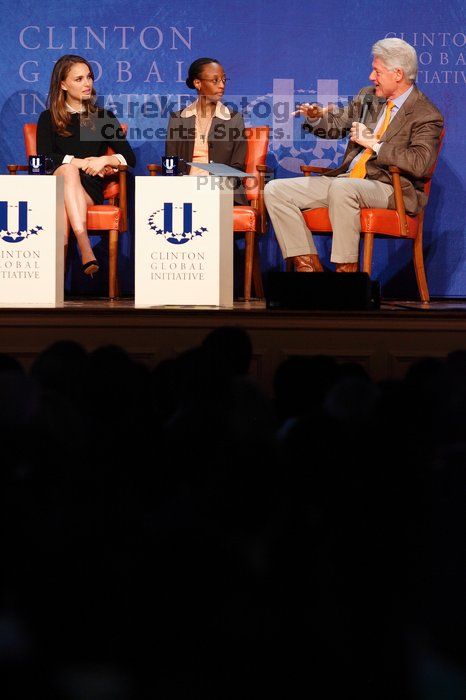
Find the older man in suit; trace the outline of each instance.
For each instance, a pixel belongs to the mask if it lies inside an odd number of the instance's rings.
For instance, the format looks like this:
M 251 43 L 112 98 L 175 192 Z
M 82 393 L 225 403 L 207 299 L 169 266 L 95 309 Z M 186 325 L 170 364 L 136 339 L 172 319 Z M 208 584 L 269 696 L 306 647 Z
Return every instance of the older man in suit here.
M 297 272 L 323 271 L 312 236 L 304 221 L 301 210 L 328 207 L 333 231 L 331 261 L 336 263 L 336 272 L 353 272 L 358 270 L 358 253 L 360 234 L 360 209 L 366 207 L 377 208 L 395 208 L 393 187 L 388 169 L 390 165 L 398 166 L 404 173 L 401 179 L 404 200 L 408 214 L 414 214 L 426 204 L 421 183 L 436 158 L 443 121 L 441 113 L 415 85 L 417 70 L 417 56 L 414 48 L 401 39 L 389 38 L 377 42 L 372 48 L 373 60 L 370 78 L 374 87 L 364 88 L 345 110 L 305 103 L 301 105 L 295 114 L 302 114 L 307 120 L 306 127 L 320 137 L 343 138 L 349 131 L 350 139 L 341 166 L 323 176 L 280 179 L 269 182 L 265 189 L 265 200 L 283 256 L 292 259 Z

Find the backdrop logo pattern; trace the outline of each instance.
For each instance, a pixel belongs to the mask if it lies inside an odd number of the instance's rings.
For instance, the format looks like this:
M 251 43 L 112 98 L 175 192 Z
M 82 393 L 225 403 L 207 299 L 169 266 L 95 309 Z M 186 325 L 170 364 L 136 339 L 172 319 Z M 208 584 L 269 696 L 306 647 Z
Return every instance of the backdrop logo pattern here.
M 0 241 L 7 243 L 18 243 L 23 241 L 31 236 L 36 235 L 43 231 L 43 227 L 38 225 L 28 228 L 28 223 L 29 215 L 32 211 L 28 206 L 28 201 L 19 201 L 17 205 L 12 204 L 7 201 L 0 201 Z M 17 230 L 14 225 L 10 230 L 9 221 L 16 218 L 17 224 Z
M 338 95 L 338 79 L 317 79 L 317 90 L 312 88 L 296 88 L 294 79 L 273 78 L 273 92 L 249 97 L 246 104 L 242 106 L 242 112 L 248 124 L 270 125 L 271 137 L 269 152 L 280 168 L 289 173 L 301 175 L 300 167 L 311 163 L 320 167 L 337 167 L 340 163 L 347 146 L 347 139 L 317 139 L 313 136 L 307 136 L 303 129 L 303 118 L 298 119 L 292 114 L 299 104 L 305 102 L 318 102 L 322 104 L 334 103 L 341 106 L 348 103 L 348 95 Z
M 148 218 L 148 224 L 151 231 L 157 236 L 163 236 L 168 243 L 175 245 L 184 244 L 199 236 L 203 236 L 209 230 L 204 226 L 193 229 L 193 215 L 197 215 L 197 211 L 193 209 L 192 203 L 184 203 L 181 205 L 175 205 L 171 202 L 166 202 L 162 209 L 155 210 Z

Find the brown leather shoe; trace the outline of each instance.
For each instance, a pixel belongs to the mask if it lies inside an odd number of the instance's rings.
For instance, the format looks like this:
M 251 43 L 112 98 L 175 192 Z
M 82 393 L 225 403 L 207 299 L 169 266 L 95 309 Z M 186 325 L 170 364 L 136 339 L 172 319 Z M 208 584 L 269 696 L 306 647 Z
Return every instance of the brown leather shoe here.
M 356 262 L 352 262 L 348 263 L 337 263 L 336 266 L 336 272 L 341 272 L 345 273 L 350 272 L 358 272 L 358 263 Z
M 307 255 L 296 256 L 291 259 L 294 265 L 296 272 L 323 272 L 323 268 L 317 254 L 305 254 Z

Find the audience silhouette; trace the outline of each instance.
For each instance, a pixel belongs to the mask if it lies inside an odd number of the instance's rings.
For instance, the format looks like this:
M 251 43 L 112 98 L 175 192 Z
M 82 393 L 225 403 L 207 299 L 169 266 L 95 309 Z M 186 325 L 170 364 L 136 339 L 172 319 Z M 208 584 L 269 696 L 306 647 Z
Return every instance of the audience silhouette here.
M 464 526 L 463 474 L 466 461 L 466 352 L 460 350 L 443 359 L 419 359 L 402 380 L 375 384 L 361 366 L 322 356 L 290 357 L 276 371 L 273 398 L 265 395 L 249 374 L 253 353 L 250 337 L 241 328 L 227 327 L 212 331 L 201 344 L 149 370 L 115 345 L 89 352 L 74 342 L 64 340 L 44 350 L 27 373 L 14 358 L 0 354 L 1 527 L 0 671 L 2 698 L 62 700 L 245 699 L 271 696 L 376 700 L 459 699 L 465 676 L 463 568 Z

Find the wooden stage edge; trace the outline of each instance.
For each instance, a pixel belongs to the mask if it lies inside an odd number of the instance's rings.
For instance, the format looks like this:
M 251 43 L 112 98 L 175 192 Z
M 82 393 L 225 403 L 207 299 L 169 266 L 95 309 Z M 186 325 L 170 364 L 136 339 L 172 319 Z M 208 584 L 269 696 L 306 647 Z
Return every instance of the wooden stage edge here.
M 279 364 L 289 356 L 324 354 L 332 356 L 342 362 L 359 362 L 376 381 L 402 377 L 413 362 L 424 356 L 443 358 L 452 351 L 466 348 L 466 300 L 443 300 L 426 304 L 398 301 L 384 302 L 378 311 L 327 312 L 319 311 L 268 311 L 262 302 L 236 302 L 233 308 L 188 307 L 158 308 L 135 308 L 133 299 L 116 301 L 76 299 L 68 301 L 60 308 L 0 308 L 0 351 L 16 357 L 27 368 L 41 351 L 55 341 L 67 339 L 77 341 L 89 350 L 108 344 L 116 344 L 122 347 L 134 358 L 152 367 L 165 358 L 172 357 L 199 344 L 211 330 L 224 325 L 237 325 L 249 332 L 253 345 L 253 359 L 251 373 L 267 393 L 271 394 L 273 376 Z

